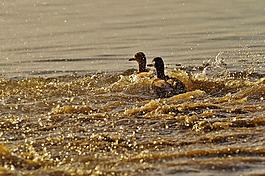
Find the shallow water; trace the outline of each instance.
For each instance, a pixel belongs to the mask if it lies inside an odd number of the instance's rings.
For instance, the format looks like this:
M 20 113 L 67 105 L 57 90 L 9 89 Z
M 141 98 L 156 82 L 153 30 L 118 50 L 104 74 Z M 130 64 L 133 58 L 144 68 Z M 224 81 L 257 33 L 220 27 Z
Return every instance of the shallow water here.
M 264 77 L 253 79 L 230 78 L 214 79 L 198 74 L 188 76 L 184 70 L 175 69 L 170 72 L 171 76 L 180 78 L 187 85 L 189 92 L 164 99 L 158 99 L 148 91 L 152 79 L 146 78 L 139 78 L 135 75 L 105 74 L 63 76 L 51 78 L 33 78 L 18 80 L 1 79 L 1 121 L 0 125 L 1 135 L 1 155 L 2 173 L 33 175 L 138 175 L 146 174 L 155 175 L 228 175 L 253 175 L 264 174 L 265 154 L 264 142 L 265 108 L 263 99 L 265 92 Z
M 32 0 L 20 1 L 2 1 L 0 14 L 1 42 L 1 54 L 0 67 L 2 71 L 0 79 L 0 169 L 0 175 L 192 175 L 265 175 L 265 106 L 264 97 L 265 93 L 264 44 L 264 2 L 246 0 L 225 2 L 217 1 L 167 1 L 167 3 L 158 1 L 135 1 L 131 2 L 105 1 L 90 2 L 76 1 L 49 1 L 41 2 Z M 153 56 L 162 56 L 167 64 L 166 73 L 170 76 L 180 79 L 188 87 L 188 92 L 168 98 L 160 99 L 150 92 L 150 84 L 156 77 L 138 77 L 134 72 L 137 64 L 127 60 L 140 50 L 146 52 L 149 62 Z

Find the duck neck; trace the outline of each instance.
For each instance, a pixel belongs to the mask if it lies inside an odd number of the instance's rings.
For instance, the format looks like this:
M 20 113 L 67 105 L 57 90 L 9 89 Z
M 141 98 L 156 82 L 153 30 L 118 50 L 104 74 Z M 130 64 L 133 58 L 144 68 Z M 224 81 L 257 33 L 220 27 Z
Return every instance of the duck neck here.
M 146 68 L 146 63 L 141 63 L 140 61 L 139 66 L 138 72 L 140 73 L 141 72 L 146 72 L 147 71 Z
M 161 79 L 166 79 L 166 76 L 164 72 L 164 68 L 161 68 L 157 69 L 157 77 Z

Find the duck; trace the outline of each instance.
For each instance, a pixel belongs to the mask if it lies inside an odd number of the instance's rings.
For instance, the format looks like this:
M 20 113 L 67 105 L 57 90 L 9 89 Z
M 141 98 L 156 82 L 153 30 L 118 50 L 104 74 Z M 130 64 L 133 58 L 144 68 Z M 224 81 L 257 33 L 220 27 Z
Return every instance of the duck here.
M 133 58 L 129 59 L 129 61 L 137 61 L 138 63 L 138 73 L 144 72 L 148 72 L 150 70 L 147 70 L 146 65 L 146 57 L 144 53 L 143 52 L 139 52 L 135 54 Z
M 160 98 L 167 98 L 176 95 L 184 93 L 188 92 L 187 91 L 187 89 L 184 83 L 183 83 L 179 80 L 175 78 L 172 78 L 167 75 L 165 75 L 164 70 L 164 62 L 162 58 L 160 57 L 155 57 L 152 61 L 152 63 L 147 65 L 147 66 L 156 68 L 156 72 L 157 78 L 152 82 L 151 87 L 152 92 L 156 93 L 156 95 Z
M 152 77 L 153 74 L 154 73 L 149 70 L 151 69 L 147 69 L 146 66 L 146 57 L 144 53 L 142 52 L 137 52 L 134 56 L 134 57 L 129 59 L 129 61 L 136 61 L 138 63 L 138 67 L 137 76 L 140 77 Z

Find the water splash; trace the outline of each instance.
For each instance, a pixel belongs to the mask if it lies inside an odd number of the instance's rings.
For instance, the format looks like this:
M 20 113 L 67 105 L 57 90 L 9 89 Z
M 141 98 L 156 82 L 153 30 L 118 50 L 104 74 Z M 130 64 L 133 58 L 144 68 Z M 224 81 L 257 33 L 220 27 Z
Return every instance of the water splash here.
M 227 77 L 228 73 L 227 68 L 226 69 L 227 64 L 226 64 L 224 59 L 220 56 L 224 53 L 223 52 L 219 52 L 216 56 L 215 58 L 208 60 L 208 62 L 204 64 L 205 67 L 202 72 L 202 75 L 207 77 L 211 79 L 219 78 L 223 78 Z

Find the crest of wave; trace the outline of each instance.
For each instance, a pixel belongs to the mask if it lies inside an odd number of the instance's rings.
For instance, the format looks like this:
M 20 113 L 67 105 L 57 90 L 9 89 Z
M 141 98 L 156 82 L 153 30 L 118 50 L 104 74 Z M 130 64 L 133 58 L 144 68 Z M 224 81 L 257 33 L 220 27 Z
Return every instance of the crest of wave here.
M 151 84 L 153 79 L 147 78 L 141 78 L 136 74 L 131 74 L 133 75 L 126 76 L 120 75 L 119 78 L 120 76 L 119 80 L 108 86 L 108 89 L 112 92 L 121 92 L 129 94 L 149 94 L 150 90 L 150 86 Z

